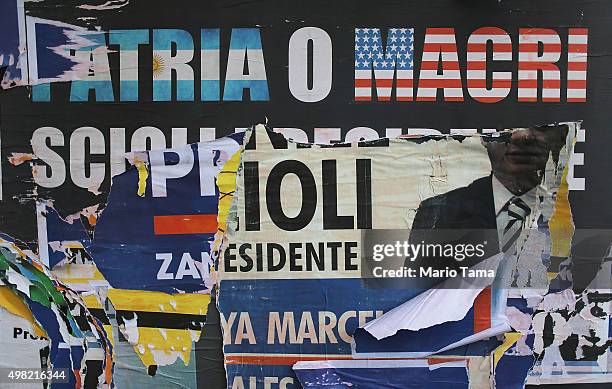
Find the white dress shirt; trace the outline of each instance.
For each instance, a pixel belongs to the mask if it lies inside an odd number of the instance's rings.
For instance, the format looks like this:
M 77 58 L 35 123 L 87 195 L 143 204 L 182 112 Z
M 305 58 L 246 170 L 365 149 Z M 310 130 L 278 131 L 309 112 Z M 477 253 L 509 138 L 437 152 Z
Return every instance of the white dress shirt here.
M 536 188 L 534 188 L 520 196 L 516 196 L 509 191 L 493 174 L 492 177 L 492 185 L 497 225 L 498 238 L 501 246 L 503 231 L 509 220 L 508 212 L 501 212 L 504 207 L 512 198 L 517 197 L 524 201 L 531 210 L 532 212 L 531 216 L 533 216 L 533 212 L 536 204 Z M 524 223 L 528 223 L 527 219 Z M 533 220 L 533 217 L 528 218 Z

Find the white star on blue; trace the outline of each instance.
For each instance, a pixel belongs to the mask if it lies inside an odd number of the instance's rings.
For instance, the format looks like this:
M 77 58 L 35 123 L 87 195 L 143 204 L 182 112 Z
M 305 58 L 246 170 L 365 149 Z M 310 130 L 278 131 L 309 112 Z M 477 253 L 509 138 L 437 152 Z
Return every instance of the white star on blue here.
M 382 45 L 382 42 L 380 29 L 362 28 L 355 28 L 355 70 L 368 70 L 373 68 L 375 70 L 390 70 L 394 69 L 403 70 L 413 70 L 413 61 L 411 60 L 413 53 L 414 28 L 392 28 L 388 30 L 386 45 Z

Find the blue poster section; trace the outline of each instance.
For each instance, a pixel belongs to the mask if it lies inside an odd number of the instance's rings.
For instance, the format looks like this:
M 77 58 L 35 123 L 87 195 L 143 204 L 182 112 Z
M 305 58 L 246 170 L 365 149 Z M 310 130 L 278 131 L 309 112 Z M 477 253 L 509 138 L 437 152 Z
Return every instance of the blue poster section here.
M 203 196 L 201 186 L 215 185 L 214 176 L 220 170 L 224 160 L 219 159 L 223 147 L 233 144 L 231 148 L 237 150 L 242 141 L 243 133 L 238 133 L 226 138 L 211 142 L 186 146 L 189 150 L 168 149 L 163 152 L 164 168 L 172 169 L 180 164 L 191 164 L 191 169 L 187 166 L 177 167 L 187 173 L 176 178 L 168 178 L 161 182 L 155 182 L 153 169 L 149 166 L 146 188 L 142 197 L 138 194 L 139 173 L 135 166 L 114 178 L 107 206 L 103 212 L 96 227 L 92 251 L 93 257 L 99 269 L 112 286 L 116 288 L 159 291 L 169 293 L 202 291 L 210 269 L 210 246 L 214 238 L 219 194 L 218 189 L 205 188 L 207 193 Z M 166 186 L 162 194 L 152 195 L 153 187 L 157 185 L 157 191 L 162 184 Z M 202 225 L 202 218 L 214 222 L 213 226 Z M 210 167 L 212 163 L 216 168 L 200 172 L 201 166 Z M 206 158 L 206 164 L 200 164 L 200 158 Z M 207 155 L 199 156 L 199 150 L 205 151 Z M 190 153 L 193 157 L 179 159 Z
M 356 389 L 384 388 L 427 389 L 457 389 L 469 387 L 467 370 L 464 365 L 451 363 L 438 366 L 429 366 L 425 363 L 419 363 L 415 361 L 407 361 L 394 365 L 394 361 L 382 361 L 387 367 L 374 361 L 367 363 L 356 363 L 350 360 L 349 363 L 325 364 L 320 364 L 323 366 L 301 369 L 295 369 L 296 374 L 304 388 L 311 389 L 347 388 Z
M 474 324 L 473 309 L 461 321 L 448 323 L 419 331 L 402 331 L 390 338 L 377 341 L 368 333 L 358 327 L 421 293 L 422 290 L 370 288 L 365 287 L 362 279 L 302 279 L 298 280 L 223 280 L 218 304 L 226 325 L 226 342 L 224 347 L 228 377 L 228 388 L 241 387 L 236 381 L 244 382 L 244 388 L 249 388 L 250 379 L 254 380 L 252 385 L 259 385 L 267 379 L 276 382 L 273 388 L 301 388 L 292 369 L 294 363 L 301 360 L 311 360 L 322 361 L 327 359 L 350 358 L 354 351 L 388 353 L 397 351 L 418 353 L 435 351 L 451 343 L 473 334 Z M 444 355 L 464 356 L 487 355 L 501 343 L 493 338 L 447 351 Z M 396 374 L 415 374 L 419 377 L 414 387 L 423 387 L 418 380 L 433 378 L 416 372 L 402 372 L 398 371 L 382 374 L 388 378 Z M 280 384 L 285 376 L 295 380 L 295 386 Z M 356 345 L 350 343 L 354 334 Z

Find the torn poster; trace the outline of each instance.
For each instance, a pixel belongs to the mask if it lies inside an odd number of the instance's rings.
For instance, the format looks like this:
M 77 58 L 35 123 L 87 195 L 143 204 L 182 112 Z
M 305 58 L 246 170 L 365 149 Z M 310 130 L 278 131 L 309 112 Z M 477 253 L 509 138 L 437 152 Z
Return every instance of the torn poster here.
M 468 361 L 459 359 L 446 358 L 439 360 L 434 359 L 412 360 L 369 360 L 352 361 L 348 360 L 332 361 L 298 362 L 293 368 L 303 388 L 307 389 L 348 388 L 419 388 L 446 389 L 469 388 Z
M 571 290 L 548 294 L 534 308 L 531 324 L 531 328 L 534 335 L 533 354 L 535 361 L 526 382 L 530 384 L 542 384 L 565 383 L 581 384 L 610 382 L 612 375 L 612 294 L 610 288 L 601 288 L 605 285 L 609 285 L 612 280 L 612 261 L 609 253 L 596 277 L 592 282 L 592 286 L 575 295 Z M 521 355 L 518 351 L 509 355 Z
M 457 310 L 457 306 L 449 307 L 441 318 L 427 313 L 426 306 L 440 306 L 449 300 L 449 290 L 439 289 L 432 289 L 396 308 L 382 317 L 364 326 L 365 330 L 378 339 L 387 338 L 378 350 L 397 351 L 402 349 L 404 353 L 417 344 L 428 342 L 439 345 L 440 339 L 427 337 L 428 332 L 436 329 L 448 335 L 445 340 L 453 340 L 438 351 L 444 351 L 475 342 L 510 330 L 512 323 L 506 316 L 509 288 L 528 288 L 536 296 L 548 289 L 548 268 L 551 264 L 551 246 L 564 253 L 566 258 L 573 231 L 573 224 L 570 218 L 561 222 L 558 216 L 560 209 L 568 210 L 569 206 L 566 194 L 561 190 L 565 185 L 565 169 L 571 150 L 572 135 L 565 146 L 551 153 L 550 159 L 555 163 L 549 166 L 539 187 L 544 187 L 544 195 L 538 195 L 541 205 L 529 229 L 523 232 L 515 231 L 515 248 L 506 245 L 491 292 L 491 327 L 477 329 L 478 324 L 474 322 L 474 335 L 464 332 L 463 336 L 457 337 L 457 327 L 463 323 L 471 326 L 470 315 L 463 317 L 466 308 Z M 355 335 L 357 345 L 356 352 L 362 356 L 376 354 L 377 344 L 359 330 Z M 449 221 L 436 217 L 445 213 L 435 208 L 431 214 L 435 216 L 433 221 L 425 221 L 426 229 L 416 231 L 421 238 Z M 458 288 L 450 290 L 459 299 L 476 308 L 474 288 Z M 496 148 L 488 153 L 492 163 L 493 177 L 502 176 L 508 177 L 519 172 L 501 168 L 499 161 L 495 162 Z M 508 234 L 512 233 L 512 225 L 516 226 L 516 220 L 510 220 L 507 226 L 499 230 L 499 242 L 505 242 Z M 520 152 L 521 147 L 527 148 L 532 146 L 523 146 L 511 139 L 507 148 L 509 155 Z M 494 189 L 503 193 L 503 188 L 513 191 L 512 185 L 521 185 L 517 182 L 508 185 L 507 180 L 503 187 Z M 497 212 L 497 224 L 503 226 L 507 222 L 500 219 L 504 212 Z M 448 204 L 440 203 L 428 206 L 444 209 Z M 415 221 L 411 235 L 415 232 L 416 226 L 424 223 Z M 465 214 L 472 218 L 476 216 L 472 210 Z M 511 165 L 511 156 L 502 163 Z M 401 329 L 410 330 L 393 337 Z M 521 196 L 524 200 L 529 193 L 524 191 Z M 535 210 L 530 206 L 526 213 L 531 213 Z M 494 194 L 494 202 L 500 197 Z M 519 215 L 513 211 L 508 215 Z M 466 224 L 475 223 L 468 219 Z M 574 128 L 569 133 L 576 133 Z M 570 122 L 569 127 L 576 126 Z M 464 205 L 469 208 L 469 202 Z
M 4 0 L 0 6 L 0 35 L 2 38 L 0 41 L 0 69 L 5 68 L 3 74 L 0 71 L 0 89 L 5 89 L 12 86 L 20 85 L 22 81 L 22 77 L 27 74 L 27 61 L 25 23 L 25 13 L 23 0 Z
M 203 142 L 178 148 L 137 153 L 131 156 L 134 167 L 119 175 L 114 177 L 107 205 L 96 227 L 91 251 L 98 268 L 114 288 L 160 291 L 169 293 L 210 291 L 211 286 L 210 271 L 212 264 L 210 254 L 217 230 L 217 217 L 220 193 L 215 181 L 224 166 L 240 149 L 243 133 L 210 142 Z M 126 271 L 124 266 L 127 260 L 135 271 Z
M 28 63 L 28 84 L 37 84 L 73 80 L 81 85 L 82 91 L 75 92 L 86 100 L 89 87 L 95 89 L 97 94 L 112 93 L 108 88 L 110 84 L 110 68 L 108 62 L 108 52 L 104 32 L 92 30 L 86 28 L 65 23 L 26 16 Z
M 70 264 L 91 264 L 92 262 L 90 254 L 91 250 L 91 237 L 88 231 L 88 226 L 95 226 L 98 218 L 92 214 L 85 225 L 81 215 L 85 211 L 66 219 L 62 218 L 53 207 L 51 201 L 38 201 L 36 212 L 38 232 L 38 249 L 40 258 L 50 269 L 55 270 Z
M 0 368 L 9 368 L 17 366 L 24 368 L 34 368 L 43 369 L 49 366 L 48 361 L 50 343 L 46 333 L 37 322 L 28 306 L 21 297 L 16 294 L 7 286 L 0 286 L 0 349 L 6 352 L 10 349 L 10 358 L 0 358 Z M 13 388 L 18 389 L 22 384 L 17 384 Z M 10 389 L 14 386 L 7 385 Z
M 91 314 L 77 293 L 66 287 L 55 278 L 48 269 L 34 257 L 21 250 L 15 243 L 9 240 L 0 239 L 0 282 L 24 303 L 14 302 L 10 303 L 15 297 L 10 297 L 4 300 L 3 307 L 24 318 L 28 322 L 25 331 L 30 330 L 29 334 L 24 333 L 23 328 L 3 333 L 3 337 L 22 335 L 26 339 L 47 339 L 48 346 L 43 348 L 41 342 L 29 344 L 25 350 L 22 345 L 20 356 L 27 359 L 26 366 L 43 369 L 50 368 L 62 370 L 65 375 L 61 382 L 54 384 L 54 387 L 78 388 L 89 387 L 93 384 L 108 387 L 112 387 L 113 355 L 111 341 L 100 321 Z M 36 361 L 36 352 L 40 353 L 37 365 Z M 4 296 L 10 292 L 3 291 Z
M 3 2 L 0 9 L 2 16 L 0 25 L 3 38 L 0 47 L 0 68 L 6 67 L 0 86 L 4 89 L 15 86 L 40 84 L 63 81 L 76 81 L 80 86 L 81 91 L 76 91 L 75 97 L 86 101 L 89 87 L 95 89 L 99 99 L 103 99 L 105 94 L 112 96 L 112 90 L 108 57 L 109 50 L 107 46 L 104 31 L 29 15 L 24 4 L 27 0 L 9 0 Z
M 429 334 L 415 348 L 404 347 L 413 356 L 435 353 L 469 336 L 480 336 L 479 348 L 462 350 L 466 355 L 487 356 L 497 345 L 495 339 L 490 344 L 484 341 L 509 329 L 504 313 L 506 298 L 498 282 L 515 282 L 519 257 L 531 255 L 529 235 L 554 208 L 554 199 L 573 146 L 575 124 L 514 129 L 493 136 L 417 137 L 321 146 L 291 142 L 261 127 L 249 133 L 243 156 L 235 202 L 236 215 L 229 229 L 228 244 L 220 261 L 219 307 L 222 317 L 229 388 L 252 380 L 294 378 L 290 366 L 298 360 L 330 360 L 350 357 L 354 331 L 373 319 L 380 323 L 388 312 L 433 286 L 438 293 L 446 293 L 444 304 L 454 305 L 458 316 L 444 316 L 448 310 L 439 309 L 438 323 L 430 323 Z M 503 250 L 516 258 L 488 268 L 479 276 L 469 272 Z M 448 279 L 460 279 L 473 297 L 468 300 L 439 285 Z M 497 215 L 505 209 L 507 229 L 497 230 Z M 450 321 L 458 328 L 453 334 L 436 325 Z M 425 306 L 416 306 L 423 319 L 431 318 Z M 523 288 L 543 287 L 534 276 L 533 285 L 520 283 Z M 512 147 L 516 156 L 505 157 L 505 147 Z M 403 335 L 407 332 L 399 326 L 395 331 Z M 515 168 L 526 176 L 511 174 Z M 494 327 L 503 319 L 505 327 Z M 455 235 L 444 235 L 453 228 Z M 433 253 L 422 252 L 429 247 Z
M 243 134 L 236 134 L 226 138 L 172 149 L 137 153 L 130 156 L 133 167 L 126 172 L 114 178 L 108 203 L 96 228 L 92 251 L 95 262 L 111 285 L 105 309 L 109 314 L 117 343 L 115 379 L 121 387 L 137 387 L 145 385 L 167 386 L 178 382 L 185 387 L 207 386 L 207 378 L 204 372 L 209 359 L 204 355 L 207 351 L 201 339 L 210 298 L 212 255 L 224 237 L 224 226 L 233 193 L 226 188 L 235 184 Z M 132 272 L 125 272 L 125 260 L 137 263 Z M 127 215 L 131 223 L 124 223 Z M 118 236 L 117 231 L 126 231 Z
M 377 335 L 373 335 L 370 331 L 380 323 L 370 322 L 355 331 L 353 335 L 353 354 L 355 358 L 378 358 L 425 357 L 433 354 L 468 355 L 480 355 L 496 347 L 497 343 L 494 337 L 512 329 L 504 312 L 499 308 L 505 307 L 505 302 L 496 289 L 486 288 L 481 291 L 477 290 L 475 298 L 471 299 L 464 299 L 466 290 L 453 290 L 435 289 L 434 292 L 448 292 L 439 296 L 447 299 L 431 299 L 419 307 L 411 306 L 410 302 L 423 303 L 419 299 L 423 294 L 429 295 L 428 291 L 395 308 L 403 311 L 402 318 L 411 313 L 417 317 L 416 321 L 430 319 L 417 316 L 432 316 L 425 313 L 425 306 L 447 307 L 448 301 L 458 302 L 456 307 L 449 307 L 446 312 L 434 315 L 439 324 L 417 328 L 413 330 L 400 330 L 394 335 L 377 339 Z M 449 314 L 452 310 L 458 308 L 462 315 L 455 317 Z M 389 321 L 394 315 L 390 318 L 384 315 L 377 319 Z M 470 305 L 466 313 L 465 305 Z M 468 289 L 471 293 L 475 291 Z
M 55 274 L 63 281 L 86 296 L 84 300 L 115 340 L 115 358 L 114 381 L 119 387 L 154 385 L 166 386 L 175 381 L 190 388 L 207 382 L 202 372 L 205 358 L 200 340 L 210 299 L 211 250 L 222 241 L 225 222 L 233 194 L 227 187 L 234 187 L 243 134 L 235 134 L 228 138 L 171 149 L 135 153 L 128 156 L 134 167 L 114 178 L 108 203 L 99 219 L 88 223 L 95 225 L 93 241 L 88 234 L 81 218 L 62 219 L 46 202 L 38 205 L 39 247 L 48 249 L 47 256 Z M 170 266 L 158 260 L 157 253 L 176 250 L 176 262 Z M 139 266 L 125 268 L 126 261 L 139 262 Z M 156 277 L 173 271 L 178 277 Z
M 37 231 L 29 200 L 53 200 L 52 208 L 62 220 L 90 205 L 105 205 L 111 178 L 125 169 L 123 154 L 128 151 L 170 147 L 223 136 L 266 115 L 270 126 L 302 142 L 330 143 L 425 132 L 484 133 L 509 123 L 522 126 L 581 117 L 590 128 L 588 143 L 578 145 L 577 166 L 586 161 L 588 167 L 568 171 L 568 181 L 574 184 L 572 210 L 577 216 L 577 227 L 610 224 L 612 208 L 607 206 L 612 188 L 603 177 L 609 159 L 604 146 L 610 142 L 607 83 L 611 56 L 600 55 L 607 43 L 608 4 L 600 0 L 545 0 L 521 3 L 518 11 L 515 2 L 457 2 L 453 0 L 430 0 L 426 6 L 378 4 L 356 0 L 330 8 L 329 3 L 312 0 L 305 6 L 252 2 L 149 2 L 123 0 L 35 1 L 5 0 L 0 7 L 1 48 L 6 54 L 0 64 L 0 73 L 4 73 L 3 88 L 46 80 L 52 83 L 2 91 L 1 102 L 0 230 L 29 243 Z M 113 321 L 113 309 L 118 309 L 126 335 L 125 350 L 135 362 L 127 366 L 121 385 L 151 386 L 170 374 L 161 364 L 173 361 L 181 372 L 188 354 L 193 363 L 192 344 L 184 340 L 150 348 L 143 333 L 136 338 L 134 328 L 149 328 L 159 340 L 167 334 L 157 330 L 173 320 L 157 320 L 176 306 L 198 325 L 208 313 L 193 307 L 185 308 L 166 293 L 114 288 L 129 297 L 114 306 L 107 295 L 82 295 L 85 302 L 104 323 Z M 578 307 L 560 308 L 548 301 L 540 307 L 543 293 L 530 290 L 530 313 L 513 311 L 505 316 L 520 323 L 521 338 L 501 355 L 497 367 L 503 369 L 506 356 L 537 345 L 538 359 L 555 362 L 541 382 L 561 381 L 575 359 L 591 358 L 605 348 L 607 338 L 599 319 L 578 320 L 572 309 L 588 317 L 581 304 L 588 300 L 588 312 L 606 308 L 596 293 L 587 298 L 575 296 Z M 108 281 L 90 260 L 93 224 L 83 222 L 90 239 L 74 234 L 56 234 L 38 251 L 48 248 L 52 271 L 72 288 L 83 293 L 108 286 Z M 489 311 L 491 325 L 506 318 L 487 308 L 500 298 L 484 289 L 473 295 L 477 312 L 470 310 L 447 337 L 434 337 L 439 344 L 420 345 L 416 350 L 445 348 L 445 342 L 462 339 L 489 324 L 478 312 Z M 553 263 L 566 256 L 558 238 L 547 248 L 548 237 L 531 233 L 526 249 L 550 255 Z M 34 192 L 13 163 L 35 157 L 38 186 Z M 203 258 L 197 254 L 171 259 L 177 270 L 164 272 L 176 278 L 182 265 L 184 278 L 191 278 L 190 258 L 197 262 Z M 542 273 L 533 262 L 521 274 L 523 283 Z M 185 386 L 193 386 L 192 374 L 179 379 Z M 204 306 L 206 294 L 189 294 Z M 562 318 L 581 327 L 569 332 Z M 156 374 L 138 382 L 144 370 Z M 570 334 L 551 337 L 554 328 Z M 603 359 L 598 356 L 596 372 L 602 371 Z M 465 307 L 457 305 L 456 317 L 460 318 Z M 169 351 L 154 362 L 160 348 Z M 176 314 L 178 324 L 189 321 Z M 379 62 L 373 56 L 392 57 Z M 569 362 L 562 366 L 557 354 Z M 336 216 L 349 215 L 340 208 Z

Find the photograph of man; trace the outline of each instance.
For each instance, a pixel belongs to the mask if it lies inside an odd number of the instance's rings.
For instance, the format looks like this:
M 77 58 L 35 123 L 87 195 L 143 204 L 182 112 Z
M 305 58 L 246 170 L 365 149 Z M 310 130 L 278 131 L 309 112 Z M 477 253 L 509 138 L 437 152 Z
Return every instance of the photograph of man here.
M 536 202 L 536 188 L 542 181 L 547 162 L 550 156 L 556 162 L 566 139 L 568 128 L 562 125 L 513 129 L 501 133 L 499 137 L 482 137 L 491 163 L 491 174 L 476 180 L 469 185 L 427 199 L 421 202 L 414 219 L 409 239 L 412 244 L 479 244 L 486 242 L 484 256 L 467 258 L 461 263 L 450 257 L 420 257 L 410 264 L 406 263 L 409 267 L 430 266 L 441 269 L 448 267 L 456 269 L 460 266 L 472 266 L 484 259 L 501 252 L 506 253 L 516 249 L 515 244 L 530 215 L 532 220 L 536 217 L 533 213 Z

